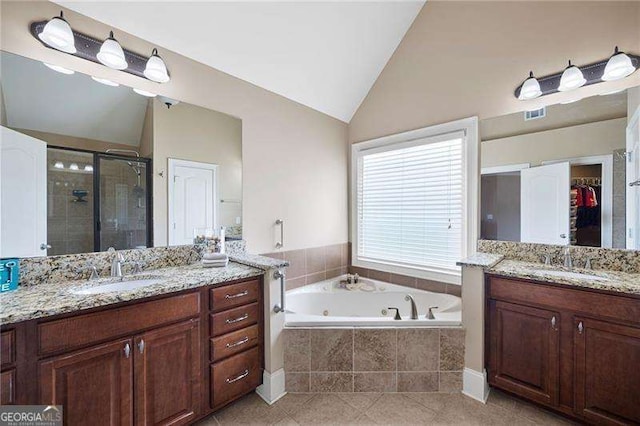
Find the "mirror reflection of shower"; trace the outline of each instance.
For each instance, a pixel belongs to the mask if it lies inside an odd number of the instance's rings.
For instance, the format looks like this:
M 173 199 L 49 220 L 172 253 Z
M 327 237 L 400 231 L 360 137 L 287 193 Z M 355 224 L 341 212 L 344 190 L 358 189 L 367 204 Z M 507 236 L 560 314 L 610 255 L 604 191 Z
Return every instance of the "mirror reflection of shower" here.
M 144 208 L 145 190 L 141 184 L 143 163 L 129 161 L 127 164 L 133 171 L 136 175 L 137 181 L 132 190 L 132 195 L 136 198 L 137 202 L 137 208 L 141 209 Z M 105 153 L 114 153 L 131 154 L 135 154 L 136 158 L 140 158 L 140 154 L 136 150 L 120 149 L 108 149 Z

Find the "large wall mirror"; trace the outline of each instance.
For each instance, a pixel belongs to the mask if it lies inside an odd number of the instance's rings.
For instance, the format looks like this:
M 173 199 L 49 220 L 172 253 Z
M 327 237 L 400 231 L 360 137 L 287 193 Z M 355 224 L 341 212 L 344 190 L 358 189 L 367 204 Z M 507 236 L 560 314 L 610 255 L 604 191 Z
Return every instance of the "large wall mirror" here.
M 640 249 L 640 143 L 638 115 L 639 87 L 628 90 L 585 98 L 571 103 L 553 105 L 539 110 L 480 120 L 481 148 L 481 235 L 482 239 L 598 247 Z
M 190 244 L 196 235 L 225 228 L 227 238 L 236 239 L 242 237 L 242 120 L 215 111 L 165 98 L 143 96 L 126 87 L 79 73 L 66 74 L 37 61 L 2 51 L 1 58 L 0 100 L 2 133 L 0 140 L 0 257 L 26 257 L 103 251 L 110 247 L 125 249 Z

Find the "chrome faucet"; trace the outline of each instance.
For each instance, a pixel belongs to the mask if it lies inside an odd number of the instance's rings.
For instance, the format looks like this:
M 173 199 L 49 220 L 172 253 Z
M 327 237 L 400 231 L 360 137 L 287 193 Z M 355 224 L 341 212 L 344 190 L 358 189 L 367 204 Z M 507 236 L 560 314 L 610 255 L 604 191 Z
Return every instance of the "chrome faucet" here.
M 418 313 L 416 304 L 414 298 L 409 294 L 407 294 L 405 298 L 406 301 L 410 301 L 411 303 L 411 319 L 414 320 L 418 319 Z
M 124 261 L 123 255 L 112 247 L 110 247 L 107 251 L 114 254 L 111 266 L 111 277 L 116 277 L 123 278 L 122 269 L 122 264 Z
M 564 257 L 564 267 L 568 269 L 572 269 L 573 267 L 573 261 L 571 255 L 569 246 L 565 248 Z

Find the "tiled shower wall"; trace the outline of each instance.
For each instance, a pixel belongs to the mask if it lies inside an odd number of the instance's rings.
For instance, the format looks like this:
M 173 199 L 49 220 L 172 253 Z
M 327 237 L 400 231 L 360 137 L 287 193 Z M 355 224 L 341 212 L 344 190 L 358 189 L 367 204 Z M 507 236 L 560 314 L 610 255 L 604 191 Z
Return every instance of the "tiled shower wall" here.
M 287 269 L 286 285 L 289 290 L 349 273 L 357 273 L 362 277 L 369 278 L 418 289 L 435 292 L 452 294 L 457 296 L 461 296 L 461 287 L 456 285 L 380 271 L 351 266 L 351 249 L 350 243 L 344 243 L 320 247 L 263 254 L 270 257 L 289 261 L 290 265 Z
M 339 329 L 301 329 L 289 328 L 284 330 L 284 362 L 286 390 L 290 392 L 454 392 L 462 390 L 462 372 L 464 364 L 464 330 L 456 328 L 446 329 L 429 328 Z

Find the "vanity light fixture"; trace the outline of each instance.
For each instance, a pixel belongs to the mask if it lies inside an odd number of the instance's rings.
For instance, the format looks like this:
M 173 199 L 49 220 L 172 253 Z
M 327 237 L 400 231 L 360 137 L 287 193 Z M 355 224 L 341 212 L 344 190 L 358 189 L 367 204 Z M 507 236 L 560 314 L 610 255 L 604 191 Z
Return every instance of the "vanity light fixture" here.
M 67 53 L 74 54 L 76 53 L 75 40 L 73 32 L 68 22 L 64 18 L 62 10 L 59 17 L 54 17 L 45 24 L 43 30 L 38 35 L 40 40 L 47 45 L 53 48 Z
M 558 88 L 558 91 L 563 92 L 573 90 L 583 86 L 587 82 L 581 70 L 570 62 L 569 60 L 569 64 L 562 74 Z
M 613 54 L 607 62 L 602 78 L 603 81 L 615 81 L 626 77 L 633 73 L 637 68 L 632 63 L 631 59 L 626 53 L 618 51 L 618 46 L 616 46 Z
M 632 74 L 640 65 L 640 56 L 619 51 L 616 46 L 614 52 L 609 58 L 585 65 L 579 66 L 573 65 L 569 60 L 569 65 L 561 72 L 540 77 L 534 78 L 532 73 L 514 92 L 514 96 L 520 100 L 528 100 L 559 92 L 564 92 L 577 89 L 583 86 L 622 79 Z
M 74 170 L 75 171 L 79 170 L 79 168 L 78 164 L 74 163 L 71 163 L 69 167 L 70 170 Z
M 157 94 L 147 91 L 141 89 L 133 88 L 133 91 L 138 94 L 147 97 L 156 97 L 157 95 Z
M 170 82 L 170 75 L 165 62 L 158 54 L 157 49 L 153 49 L 151 57 L 133 52 L 122 47 L 111 30 L 108 39 L 97 38 L 90 35 L 73 30 L 64 19 L 61 12 L 60 17 L 55 17 L 49 20 L 32 22 L 29 27 L 32 36 L 40 41 L 44 46 L 65 52 L 82 59 L 105 65 L 110 68 L 119 70 L 158 83 Z
M 114 82 L 110 80 L 93 76 L 91 76 L 92 79 L 97 82 L 108 86 L 114 87 L 118 87 L 119 85 L 119 83 Z
M 64 169 L 64 165 L 61 161 L 57 161 L 56 163 L 55 161 L 54 168 L 59 169 Z
M 542 94 L 538 80 L 534 76 L 532 71 L 530 71 L 529 76 L 523 83 L 518 98 L 521 100 L 528 100 L 533 99 L 538 97 Z
M 152 55 L 148 60 L 146 64 L 144 72 L 144 76 L 150 80 L 160 83 L 167 83 L 170 79 L 166 66 L 162 58 L 158 54 L 157 48 L 153 48 Z
M 64 67 L 43 62 L 44 65 L 53 70 L 60 73 L 67 75 L 71 75 L 75 73 L 75 71 L 65 68 Z
M 102 44 L 99 51 L 96 56 L 99 61 L 106 66 L 118 70 L 125 70 L 128 66 L 122 47 L 114 37 L 113 31 L 111 31 L 109 37 Z

